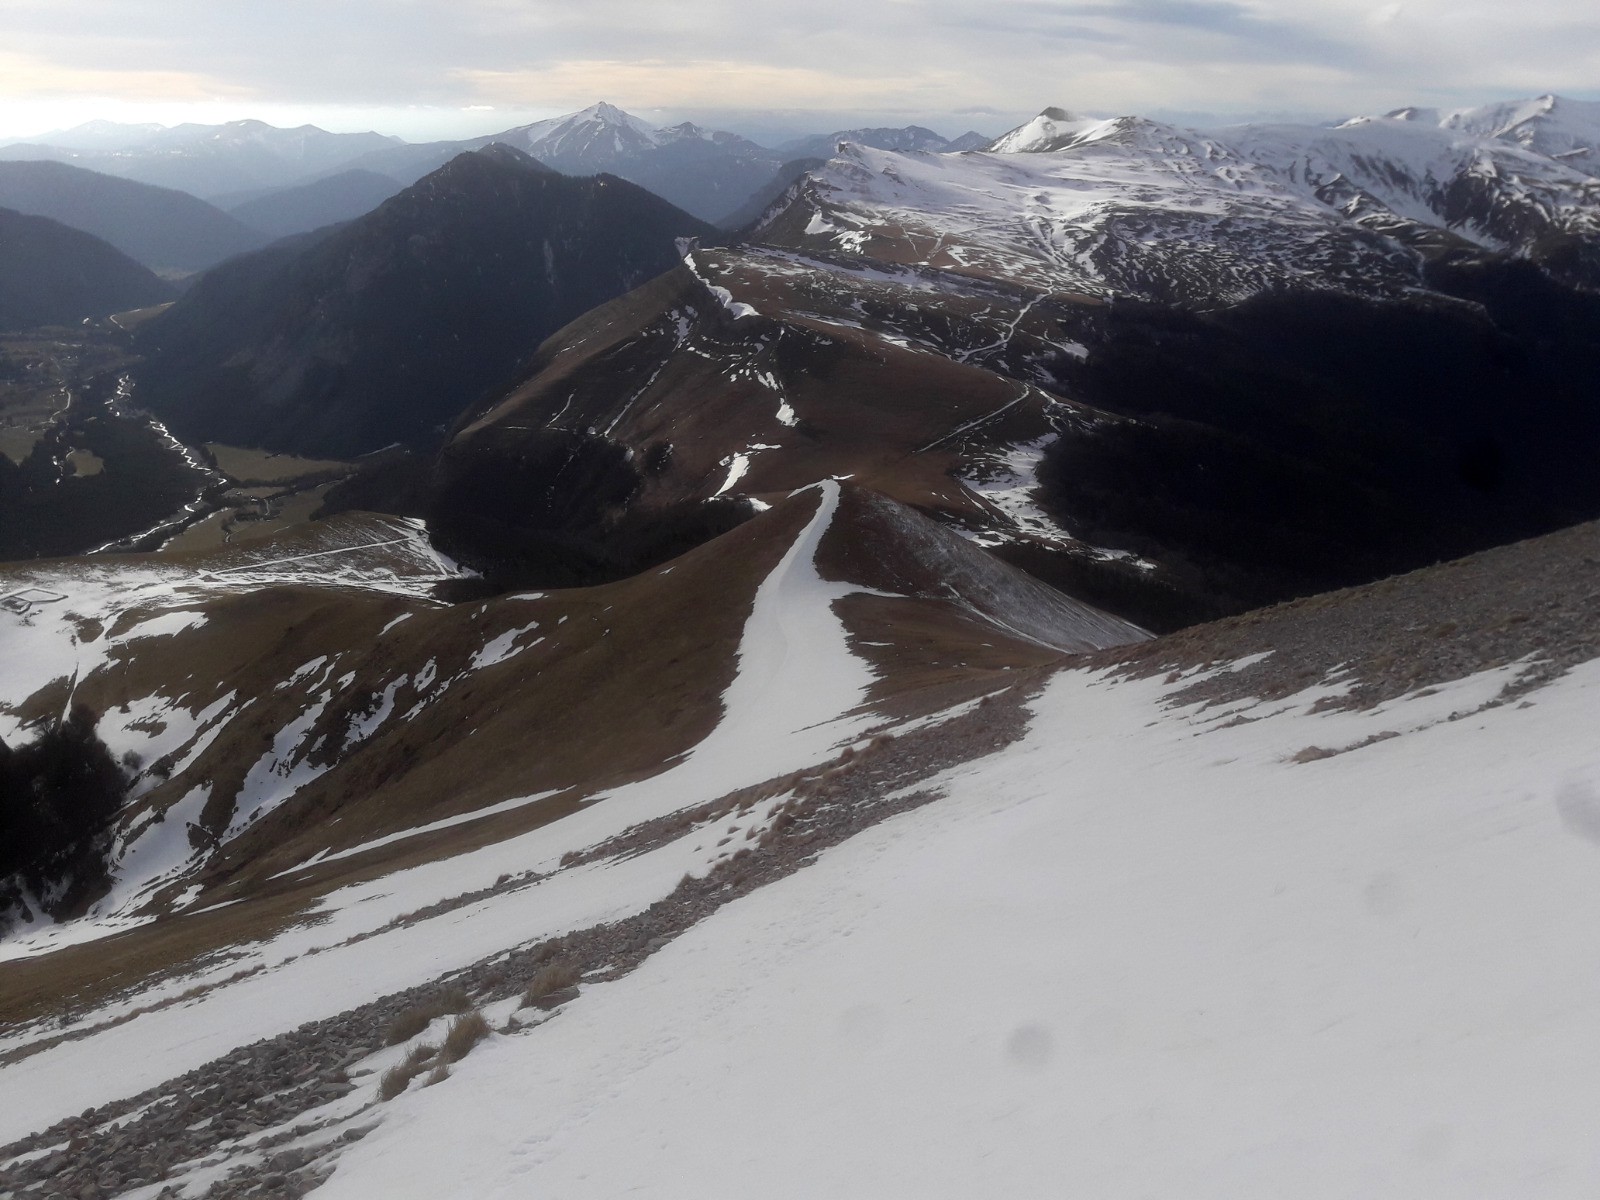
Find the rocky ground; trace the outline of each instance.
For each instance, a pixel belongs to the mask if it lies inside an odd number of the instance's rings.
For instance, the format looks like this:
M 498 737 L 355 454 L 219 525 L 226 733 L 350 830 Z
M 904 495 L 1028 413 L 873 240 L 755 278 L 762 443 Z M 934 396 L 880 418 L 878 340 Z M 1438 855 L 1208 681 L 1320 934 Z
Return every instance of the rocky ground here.
M 1276 700 L 1322 679 L 1346 684 L 1346 694 L 1323 701 L 1325 707 L 1369 708 L 1401 694 L 1523 660 L 1529 665 L 1496 702 L 1505 703 L 1600 655 L 1600 522 L 1593 522 L 1355 588 L 1316 595 L 1185 630 L 1153 641 L 1101 652 L 1092 659 L 1136 677 L 1178 673 L 1255 656 L 1257 660 L 1239 670 L 1211 674 L 1172 694 L 1172 703 L 1226 703 L 1252 697 Z

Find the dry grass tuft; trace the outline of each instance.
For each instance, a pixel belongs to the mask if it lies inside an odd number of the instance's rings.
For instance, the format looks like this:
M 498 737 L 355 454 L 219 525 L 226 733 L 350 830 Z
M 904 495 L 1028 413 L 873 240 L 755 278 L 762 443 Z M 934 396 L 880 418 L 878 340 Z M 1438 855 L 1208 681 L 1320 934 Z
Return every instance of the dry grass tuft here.
M 445 1015 L 465 1013 L 472 1009 L 471 999 L 461 988 L 450 988 L 437 994 L 429 1000 L 402 1013 L 392 1021 L 386 1033 L 385 1045 L 397 1045 L 408 1040 L 424 1031 L 433 1021 Z
M 441 1049 L 441 1064 L 456 1062 L 464 1058 L 478 1042 L 491 1033 L 491 1026 L 480 1011 L 475 1010 L 457 1017 L 451 1024 Z
M 581 972 L 569 960 L 556 960 L 541 968 L 530 980 L 522 998 L 522 1007 L 529 1007 L 548 996 L 577 985 L 581 978 Z
M 405 1091 L 413 1078 L 420 1073 L 436 1053 L 435 1047 L 421 1045 L 412 1049 L 405 1059 L 385 1073 L 380 1080 L 378 1095 L 380 1101 L 387 1102 Z

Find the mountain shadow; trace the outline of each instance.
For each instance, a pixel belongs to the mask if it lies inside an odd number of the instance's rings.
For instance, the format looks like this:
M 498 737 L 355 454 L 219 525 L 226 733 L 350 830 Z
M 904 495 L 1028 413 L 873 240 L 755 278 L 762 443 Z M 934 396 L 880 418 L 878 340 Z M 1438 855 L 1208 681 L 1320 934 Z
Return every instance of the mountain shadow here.
M 493 146 L 458 157 L 362 218 L 225 264 L 202 278 L 174 307 L 140 331 L 139 346 L 149 359 L 138 375 L 141 399 L 189 440 L 214 440 L 324 456 L 358 455 L 395 443 L 431 449 L 461 410 L 518 379 L 517 368 L 549 334 L 582 313 L 632 288 L 677 263 L 676 237 L 710 235 L 710 227 L 638 187 L 613 177 L 566 178 L 507 146 Z
M 162 303 L 172 298 L 174 288 L 103 240 L 53 220 L 0 208 L 0 330 L 77 322 L 82 319 Z
M 188 193 L 118 178 L 57 161 L 0 162 L 0 204 L 28 214 L 43 216 L 95 235 L 152 270 L 182 272 L 201 270 L 237 254 L 260 248 L 269 238 L 226 213 Z
M 1122 418 L 1055 441 L 1040 466 L 1048 502 L 1094 542 L 1157 557 L 1173 567 L 1172 611 L 1139 614 L 1157 629 L 1366 581 L 1550 531 L 1600 515 L 1600 405 L 1600 296 L 1567 288 L 1529 264 L 1507 261 L 1440 270 L 1432 283 L 1473 301 L 1471 307 L 1442 297 L 1384 304 L 1333 293 L 1265 294 L 1234 308 L 1200 317 L 1136 303 L 1115 305 L 1107 339 L 1072 377 L 1073 395 Z

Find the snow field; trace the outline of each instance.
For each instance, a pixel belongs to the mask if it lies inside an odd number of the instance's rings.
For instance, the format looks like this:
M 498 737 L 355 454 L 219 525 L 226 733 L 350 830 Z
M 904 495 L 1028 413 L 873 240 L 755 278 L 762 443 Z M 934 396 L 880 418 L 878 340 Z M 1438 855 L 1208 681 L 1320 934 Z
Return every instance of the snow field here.
M 1590 1196 L 1600 1184 L 1591 1084 L 1599 1067 L 1600 755 L 1591 736 L 1600 672 L 1594 663 L 1514 706 L 1463 717 L 1504 680 L 1475 678 L 1365 714 L 1309 714 L 1316 692 L 1253 723 L 1222 729 L 1162 706 L 1166 685 L 1063 673 L 1038 700 L 1032 733 L 1013 748 L 949 773 L 947 800 L 899 816 L 824 854 L 818 864 L 722 909 L 619 981 L 594 987 L 550 1025 L 481 1049 L 444 1085 L 397 1100 L 379 1130 L 346 1153 L 324 1196 L 464 1197 L 621 1195 L 1255 1197 Z M 1311 764 L 1286 761 L 1306 744 L 1338 745 L 1399 726 L 1404 735 Z

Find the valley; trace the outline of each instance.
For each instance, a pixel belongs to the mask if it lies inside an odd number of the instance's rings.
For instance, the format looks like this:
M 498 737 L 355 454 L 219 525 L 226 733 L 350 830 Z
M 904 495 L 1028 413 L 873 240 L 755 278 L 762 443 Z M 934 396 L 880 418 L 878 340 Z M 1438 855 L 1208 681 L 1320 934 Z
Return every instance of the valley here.
M 0 388 L 0 443 L 12 469 L 0 468 L 6 531 L 0 549 L 7 558 L 92 552 L 205 548 L 279 532 L 310 519 L 333 484 L 354 474 L 354 463 L 302 459 L 224 446 L 185 446 L 139 404 L 127 370 L 137 360 L 129 354 L 126 331 L 153 315 L 139 312 L 77 327 L 0 337 L 8 377 Z

